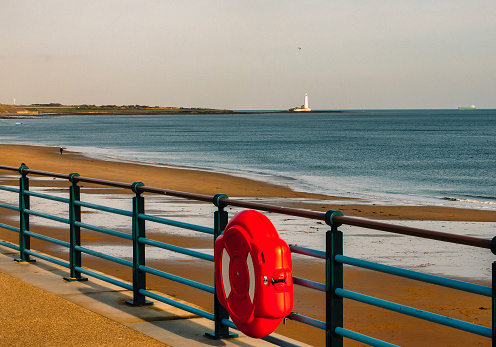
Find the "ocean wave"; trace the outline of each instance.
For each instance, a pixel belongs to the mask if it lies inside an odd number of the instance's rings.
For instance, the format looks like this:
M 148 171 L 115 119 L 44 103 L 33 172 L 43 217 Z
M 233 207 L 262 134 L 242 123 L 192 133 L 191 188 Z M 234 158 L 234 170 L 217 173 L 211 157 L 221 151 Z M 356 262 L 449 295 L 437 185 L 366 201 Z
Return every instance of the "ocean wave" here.
M 496 201 L 480 200 L 470 199 L 466 199 L 450 197 L 442 197 L 443 200 L 460 202 L 471 203 L 479 204 L 496 205 Z

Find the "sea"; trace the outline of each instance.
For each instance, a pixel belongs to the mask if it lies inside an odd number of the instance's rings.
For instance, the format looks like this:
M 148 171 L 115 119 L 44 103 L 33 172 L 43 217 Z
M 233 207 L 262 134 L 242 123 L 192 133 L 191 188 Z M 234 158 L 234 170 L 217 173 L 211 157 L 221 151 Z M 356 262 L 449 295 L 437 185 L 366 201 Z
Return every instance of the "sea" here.
M 0 119 L 0 143 L 47 145 L 61 147 L 95 157 L 143 162 L 155 165 L 178 166 L 223 172 L 287 186 L 295 190 L 362 199 L 366 201 L 388 204 L 424 204 L 496 210 L 496 110 L 362 110 L 339 113 L 281 113 L 254 111 L 217 115 L 188 115 L 49 116 L 15 119 Z
M 496 110 L 479 110 L 369 110 L 310 113 L 281 113 L 265 111 L 245 111 L 232 114 L 178 115 L 45 116 L 0 119 L 0 143 L 56 146 L 83 153 L 90 157 L 221 172 L 287 186 L 294 190 L 360 199 L 356 200 L 340 200 L 339 203 L 390 205 L 429 205 L 492 210 L 496 210 Z M 345 254 L 363 259 L 424 272 L 474 280 L 490 281 L 493 256 L 488 250 L 437 242 L 343 225 Z M 307 221 L 280 215 L 270 215 L 271 220 L 287 243 L 324 250 L 326 225 L 309 226 Z M 423 221 L 389 220 L 390 223 L 490 239 L 496 234 L 496 223 L 448 221 Z M 209 225 L 211 218 L 205 208 L 192 204 L 174 202 L 167 205 L 168 213 L 200 225 Z M 95 244 L 88 246 L 93 250 L 126 258 L 132 254 L 128 246 Z M 129 200 L 123 196 L 92 195 L 91 200 L 126 210 Z M 164 197 L 150 197 L 147 206 L 159 211 L 164 210 Z M 91 225 L 109 216 L 85 215 Z M 35 206 L 42 212 L 57 210 L 45 202 Z M 128 220 L 114 220 L 115 228 L 128 228 Z M 54 172 L 72 172 L 70 168 L 54 168 Z M 154 258 L 173 256 L 162 252 Z M 12 195 L 12 205 L 18 198 Z M 158 229 L 150 232 L 167 232 Z

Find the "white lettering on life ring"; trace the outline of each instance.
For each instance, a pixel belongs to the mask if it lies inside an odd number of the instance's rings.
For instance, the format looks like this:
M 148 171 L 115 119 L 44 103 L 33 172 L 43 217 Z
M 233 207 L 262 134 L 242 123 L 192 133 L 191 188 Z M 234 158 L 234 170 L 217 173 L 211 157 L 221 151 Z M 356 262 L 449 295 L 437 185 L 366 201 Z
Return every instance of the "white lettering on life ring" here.
M 248 253 L 246 261 L 247 263 L 249 275 L 249 296 L 252 304 L 254 303 L 255 285 L 255 273 L 253 261 L 250 253 Z
M 231 292 L 231 288 L 229 275 L 229 271 L 230 257 L 225 247 L 222 254 L 222 274 L 223 286 L 226 298 L 228 298 Z

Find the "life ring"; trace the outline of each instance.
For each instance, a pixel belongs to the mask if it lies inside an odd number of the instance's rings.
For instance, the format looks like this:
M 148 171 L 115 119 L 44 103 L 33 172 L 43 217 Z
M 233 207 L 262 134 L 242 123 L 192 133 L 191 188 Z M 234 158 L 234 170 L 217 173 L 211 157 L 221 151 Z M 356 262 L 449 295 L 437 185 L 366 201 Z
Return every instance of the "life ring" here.
M 228 223 L 223 234 L 217 238 L 214 249 L 215 263 L 215 277 L 216 291 L 219 301 L 227 310 L 232 320 L 238 329 L 248 336 L 258 338 L 266 336 L 275 330 L 283 318 L 290 314 L 293 306 L 293 288 L 291 252 L 286 242 L 280 238 L 278 233 L 268 218 L 260 212 L 252 210 L 246 210 L 239 213 Z

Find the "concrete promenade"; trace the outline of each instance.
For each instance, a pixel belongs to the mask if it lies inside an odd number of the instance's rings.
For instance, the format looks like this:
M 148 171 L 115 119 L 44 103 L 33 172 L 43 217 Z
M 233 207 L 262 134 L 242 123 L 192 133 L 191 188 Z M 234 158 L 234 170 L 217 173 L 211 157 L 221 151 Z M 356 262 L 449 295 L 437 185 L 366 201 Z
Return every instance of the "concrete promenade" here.
M 27 345 L 46 346 L 79 346 L 83 344 L 98 346 L 192 346 L 200 345 L 213 346 L 275 346 L 264 341 L 247 337 L 242 334 L 236 339 L 218 341 L 209 339 L 204 336 L 205 331 L 214 331 L 214 322 L 195 316 L 187 312 L 166 304 L 152 300 L 155 305 L 142 307 L 131 307 L 124 302 L 132 298 L 132 292 L 92 277 L 87 282 L 68 282 L 62 279 L 68 275 L 68 269 L 39 259 L 34 263 L 17 263 L 12 260 L 19 256 L 17 251 L 0 246 L 0 346 L 23 346 Z

